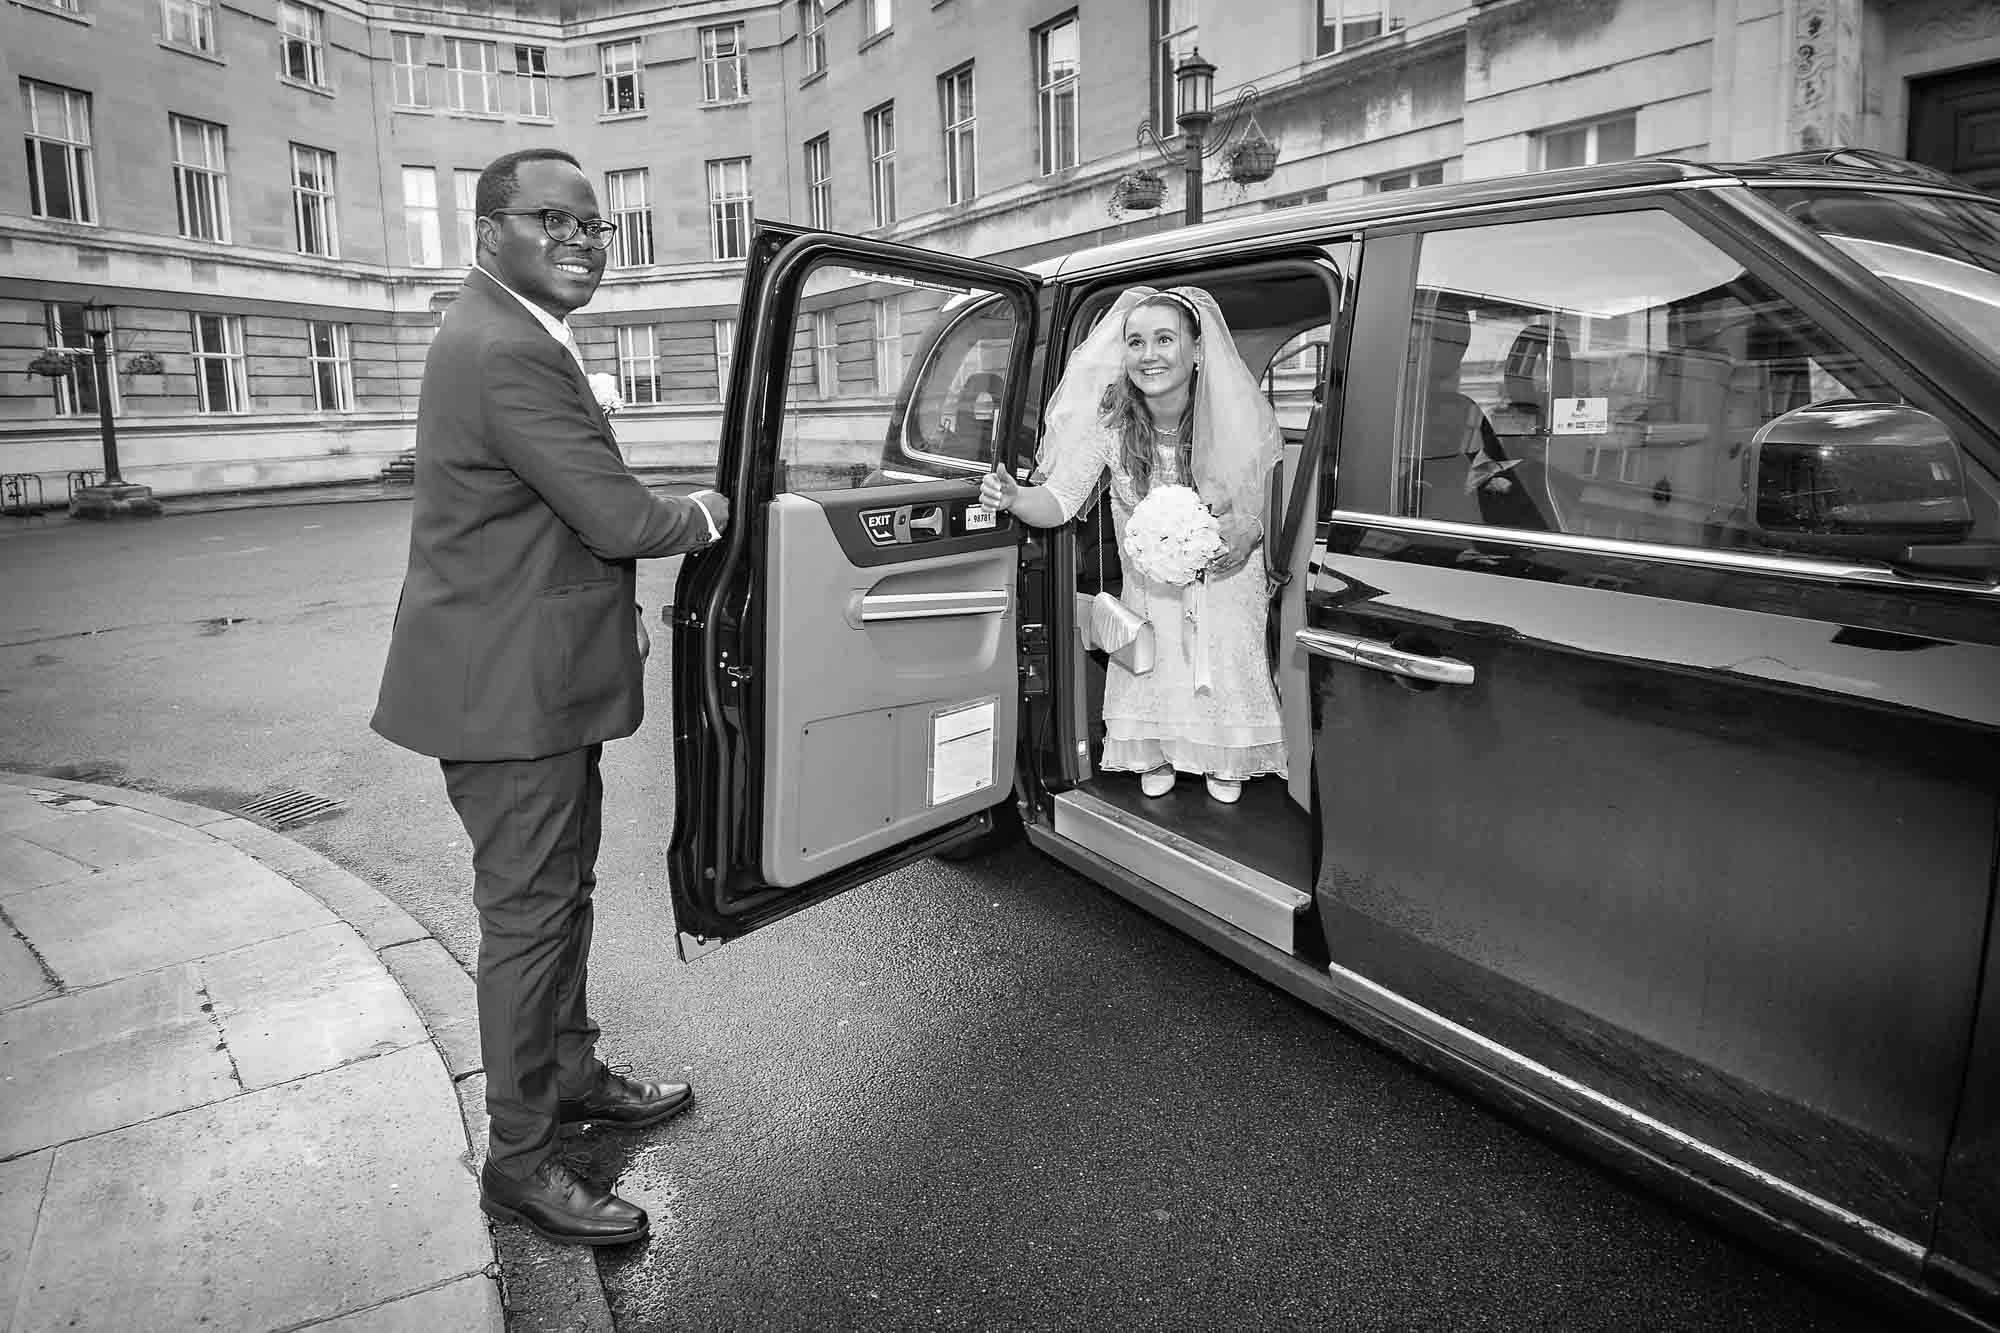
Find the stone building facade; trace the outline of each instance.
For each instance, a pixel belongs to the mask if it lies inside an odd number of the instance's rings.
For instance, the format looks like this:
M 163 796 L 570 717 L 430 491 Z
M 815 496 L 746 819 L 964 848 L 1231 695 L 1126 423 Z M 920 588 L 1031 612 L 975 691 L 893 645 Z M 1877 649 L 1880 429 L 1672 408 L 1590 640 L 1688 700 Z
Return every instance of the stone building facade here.
M 8 0 L 0 6 L 0 130 L 25 145 L 0 185 L 0 474 L 38 473 L 59 493 L 66 473 L 99 466 L 97 402 L 89 381 L 34 376 L 25 369 L 48 344 L 83 347 L 82 304 L 114 306 L 114 401 L 124 475 L 164 494 L 371 477 L 410 445 L 422 356 L 469 260 L 470 186 L 483 162 L 516 146 L 561 145 L 581 157 L 623 233 L 598 299 L 574 320 L 591 368 L 620 374 L 628 401 L 618 431 L 633 463 L 698 476 L 711 466 L 749 224 L 759 216 L 1023 264 L 1104 239 L 1181 222 L 1183 179 L 1136 131 L 1171 111 L 1171 65 L 1193 46 L 1218 67 L 1217 109 L 1254 85 L 1254 126 L 1279 152 L 1269 178 L 1240 185 L 1218 152 L 1204 172 L 1208 216 L 1638 154 L 1728 161 L 1840 144 L 1921 157 L 2000 188 L 2000 4 L 1962 0 L 1112 0 L 243 0 Z M 1168 180 L 1163 208 L 1115 208 L 1118 179 L 1148 165 Z M 842 346 L 799 350 L 844 366 L 852 344 L 895 337 L 862 321 L 828 331 Z M 893 382 L 828 377 L 829 399 L 881 397 Z M 1215 129 L 1250 129 L 1224 111 Z

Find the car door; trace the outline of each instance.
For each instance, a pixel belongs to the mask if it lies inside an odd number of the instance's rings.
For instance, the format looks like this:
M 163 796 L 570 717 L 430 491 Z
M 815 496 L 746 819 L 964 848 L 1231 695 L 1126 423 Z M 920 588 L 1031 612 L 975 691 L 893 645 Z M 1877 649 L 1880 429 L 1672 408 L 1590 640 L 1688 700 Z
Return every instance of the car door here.
M 1993 874 L 2000 697 L 2000 603 L 1990 580 L 1905 577 L 1843 535 L 1773 529 L 1774 421 L 1832 395 L 1932 407 L 1961 434 L 1922 474 L 1968 490 L 1957 541 L 1991 541 L 1997 518 L 1993 442 L 1855 318 L 1744 243 L 1683 197 L 1654 204 L 1448 223 L 1368 239 L 1350 380 L 1402 388 L 1348 400 L 1333 516 L 1307 598 L 1325 863 L 1317 893 L 1336 984 L 1650 1150 L 1911 1273 L 1929 1237 L 1975 1010 Z
M 969 383 L 996 402 L 999 421 L 1016 420 L 1034 342 L 1037 280 L 1014 270 L 921 250 L 760 224 L 749 258 L 719 458 L 719 488 L 731 499 L 732 522 L 720 543 L 687 559 L 678 577 L 672 627 L 676 816 L 669 875 L 684 959 L 990 827 L 991 810 L 1010 798 L 1017 727 L 1017 528 L 977 503 L 979 467 L 1003 441 L 996 431 L 961 472 L 930 476 L 898 459 L 943 454 L 950 405 L 969 399 Z

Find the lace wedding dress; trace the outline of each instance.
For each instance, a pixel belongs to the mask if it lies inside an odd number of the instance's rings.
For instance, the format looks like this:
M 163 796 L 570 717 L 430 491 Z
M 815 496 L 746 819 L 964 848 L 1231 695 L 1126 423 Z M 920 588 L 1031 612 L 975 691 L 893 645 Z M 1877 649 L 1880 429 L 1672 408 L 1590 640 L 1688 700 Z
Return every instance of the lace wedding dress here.
M 1181 772 L 1233 779 L 1286 774 L 1286 748 L 1265 647 L 1269 606 L 1262 560 L 1254 557 L 1229 575 L 1208 578 L 1203 636 L 1214 688 L 1199 695 L 1195 689 L 1193 628 L 1188 619 L 1193 590 L 1150 581 L 1125 561 L 1121 601 L 1154 624 L 1157 664 L 1146 674 L 1134 675 L 1113 659 L 1108 667 L 1104 711 L 1107 736 L 1099 767 L 1107 771 L 1145 772 L 1168 763 Z M 1121 551 L 1127 522 L 1140 497 L 1122 468 L 1115 434 L 1099 428 L 1085 448 L 1064 450 L 1044 484 L 1060 496 L 1066 513 L 1078 513 L 1107 468 L 1114 523 Z M 1189 484 L 1179 475 L 1174 448 L 1156 446 L 1152 485 Z

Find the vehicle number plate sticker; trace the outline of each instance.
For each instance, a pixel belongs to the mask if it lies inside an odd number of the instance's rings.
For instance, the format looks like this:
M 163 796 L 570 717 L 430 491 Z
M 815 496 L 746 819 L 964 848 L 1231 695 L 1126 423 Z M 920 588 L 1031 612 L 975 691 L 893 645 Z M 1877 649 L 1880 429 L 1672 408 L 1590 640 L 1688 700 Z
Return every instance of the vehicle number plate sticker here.
M 994 529 L 997 525 L 998 511 L 977 503 L 967 506 L 964 517 L 964 531 L 969 532 Z
M 1608 397 L 1563 397 L 1553 399 L 1550 429 L 1552 434 L 1604 435 L 1609 433 Z
M 929 805 L 934 807 L 995 785 L 994 765 L 996 749 L 997 698 L 990 698 L 937 710 L 931 715 L 929 793 Z

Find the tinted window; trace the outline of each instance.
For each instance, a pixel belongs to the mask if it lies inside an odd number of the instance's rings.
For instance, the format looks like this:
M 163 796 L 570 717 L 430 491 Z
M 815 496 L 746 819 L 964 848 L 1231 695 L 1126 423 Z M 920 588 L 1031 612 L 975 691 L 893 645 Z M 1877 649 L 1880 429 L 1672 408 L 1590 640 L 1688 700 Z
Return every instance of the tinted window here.
M 993 459 L 994 430 L 1019 321 L 1013 305 L 988 290 L 949 285 L 910 275 L 824 263 L 803 284 L 793 337 L 780 453 L 781 489 L 801 493 L 897 483 L 959 472 L 975 475 Z
M 1883 376 L 1742 265 L 1663 211 L 1639 211 L 1441 231 L 1423 238 L 1398 427 L 1397 504 L 1403 514 L 1476 524 L 1708 547 L 1770 546 L 1757 522 L 1758 431 L 1783 413 L 1829 399 L 1900 401 Z M 1883 454 L 1881 466 L 1900 473 L 1906 461 Z

